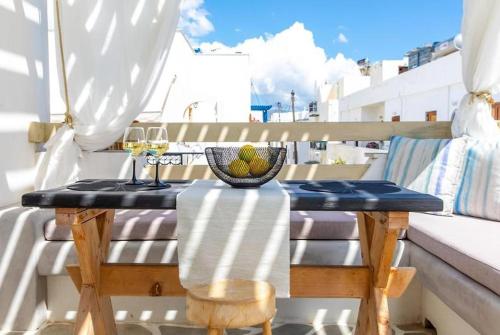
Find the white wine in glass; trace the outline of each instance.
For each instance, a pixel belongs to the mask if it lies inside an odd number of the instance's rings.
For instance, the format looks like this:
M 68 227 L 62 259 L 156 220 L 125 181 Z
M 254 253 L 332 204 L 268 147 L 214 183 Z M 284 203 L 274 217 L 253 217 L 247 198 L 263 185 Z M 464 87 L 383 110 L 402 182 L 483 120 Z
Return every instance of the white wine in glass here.
M 125 185 L 141 185 L 145 183 L 136 179 L 136 161 L 143 153 L 146 147 L 144 129 L 140 127 L 128 127 L 125 131 L 123 142 L 123 149 L 131 155 L 133 162 L 133 166 L 132 179 Z
M 148 128 L 146 136 L 147 142 L 147 149 L 148 153 L 154 156 L 156 164 L 155 163 L 156 170 L 155 181 L 147 185 L 151 187 L 164 188 L 168 186 L 161 182 L 159 178 L 159 168 L 161 156 L 167 152 L 169 148 L 168 136 L 166 128 L 160 127 L 152 127 Z
M 167 152 L 169 148 L 169 142 L 153 140 L 148 142 L 147 147 L 148 152 L 155 156 L 156 158 L 160 157 L 165 153 Z

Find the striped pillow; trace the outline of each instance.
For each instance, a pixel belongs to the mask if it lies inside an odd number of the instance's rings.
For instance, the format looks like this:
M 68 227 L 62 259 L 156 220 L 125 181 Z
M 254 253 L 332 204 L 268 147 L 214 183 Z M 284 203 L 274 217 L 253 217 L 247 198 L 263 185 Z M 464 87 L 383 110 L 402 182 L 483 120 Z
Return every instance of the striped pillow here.
M 500 221 L 500 140 L 493 141 L 473 139 L 471 137 L 468 141 L 465 157 L 463 176 L 459 185 L 455 202 L 454 212 L 459 214 L 479 217 L 497 221 Z
M 412 139 L 399 136 L 392 137 L 384 175 L 384 179 L 391 181 L 399 185 L 415 191 L 435 195 L 443 200 L 443 211 L 435 214 L 447 215 L 451 215 L 458 185 L 460 176 L 462 172 L 464 158 L 465 138 L 449 139 Z

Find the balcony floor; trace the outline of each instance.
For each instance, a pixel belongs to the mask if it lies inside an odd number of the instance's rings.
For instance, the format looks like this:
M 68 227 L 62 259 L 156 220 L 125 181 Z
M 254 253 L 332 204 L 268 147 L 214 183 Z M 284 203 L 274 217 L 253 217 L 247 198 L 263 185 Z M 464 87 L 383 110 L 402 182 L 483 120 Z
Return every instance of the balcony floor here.
M 117 325 L 119 335 L 206 335 L 207 331 L 203 329 L 184 327 L 176 325 L 148 324 L 135 324 L 127 323 Z M 299 324 L 273 324 L 273 335 L 353 335 L 352 328 L 347 326 L 327 325 L 315 328 L 311 325 Z M 40 331 L 36 332 L 26 332 L 22 333 L 14 332 L 7 333 L 4 335 L 15 335 L 19 334 L 30 335 L 72 335 L 72 324 L 49 324 Z M 249 328 L 245 329 L 230 330 L 225 333 L 228 335 L 255 335 L 262 334 L 261 329 L 257 328 Z

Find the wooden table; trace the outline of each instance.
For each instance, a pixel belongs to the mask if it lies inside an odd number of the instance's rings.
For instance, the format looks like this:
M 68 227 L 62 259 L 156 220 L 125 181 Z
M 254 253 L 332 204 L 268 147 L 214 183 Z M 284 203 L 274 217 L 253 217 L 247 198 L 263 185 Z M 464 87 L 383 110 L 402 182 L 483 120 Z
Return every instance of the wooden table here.
M 391 334 L 387 297 L 398 297 L 403 294 L 416 272 L 415 268 L 390 267 L 400 230 L 408 228 L 408 212 L 438 211 L 442 209 L 442 201 L 435 197 L 410 191 L 387 182 L 343 182 L 353 190 L 346 193 L 330 193 L 312 192 L 301 189 L 304 181 L 281 183 L 291 196 L 291 210 L 357 211 L 363 266 L 292 266 L 290 276 L 291 297 L 336 298 L 361 298 L 356 334 Z M 23 205 L 33 207 L 56 208 L 56 223 L 71 226 L 80 265 L 68 265 L 67 270 L 80 293 L 80 299 L 74 334 L 113 335 L 116 330 L 110 296 L 184 296 L 186 291 L 180 284 L 177 265 L 152 264 L 116 264 L 106 262 L 108 255 L 115 209 L 176 209 L 176 195 L 190 184 L 185 181 L 173 181 L 168 189 L 142 192 L 120 191 L 73 191 L 65 187 L 53 190 L 33 192 L 23 196 Z M 96 181 L 82 181 L 89 184 Z

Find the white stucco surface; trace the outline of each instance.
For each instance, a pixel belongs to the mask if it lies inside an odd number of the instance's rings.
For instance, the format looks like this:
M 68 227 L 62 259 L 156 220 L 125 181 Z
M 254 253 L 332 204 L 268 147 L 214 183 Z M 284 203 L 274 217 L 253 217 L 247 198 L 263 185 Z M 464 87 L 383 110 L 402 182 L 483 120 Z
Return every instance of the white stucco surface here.
M 449 55 L 399 75 L 389 72 L 377 67 L 371 85 L 366 88 L 359 86 L 358 90 L 342 97 L 339 101 L 340 117 L 342 121 L 373 121 L 382 116 L 385 121 L 390 121 L 393 116 L 399 115 L 402 121 L 425 121 L 427 111 L 437 111 L 437 120 L 442 121 L 449 120 L 465 92 L 465 88 L 462 81 L 461 58 L 459 51 Z M 394 64 L 380 64 L 390 66 L 394 71 Z M 379 80 L 382 75 L 386 80 Z
M 0 93 L 0 147 L 0 151 L 2 155 L 0 167 L 0 206 L 18 202 L 22 194 L 32 189 L 35 164 L 35 145 L 28 143 L 28 128 L 31 121 L 47 121 L 49 113 L 48 94 L 47 40 L 46 1 L 40 0 L 34 0 L 29 2 L 15 1 L 0 2 Z
M 150 113 L 160 111 L 166 96 L 167 99 L 162 120 L 169 122 L 181 122 L 190 121 L 184 111 L 192 104 L 198 102 L 198 105 L 194 107 L 191 122 L 247 122 L 249 118 L 251 102 L 251 85 L 249 65 L 249 56 L 244 54 L 211 54 L 195 53 L 192 47 L 184 35 L 179 31 L 176 35 L 164 70 L 156 89 L 142 117 L 157 117 L 159 113 Z

